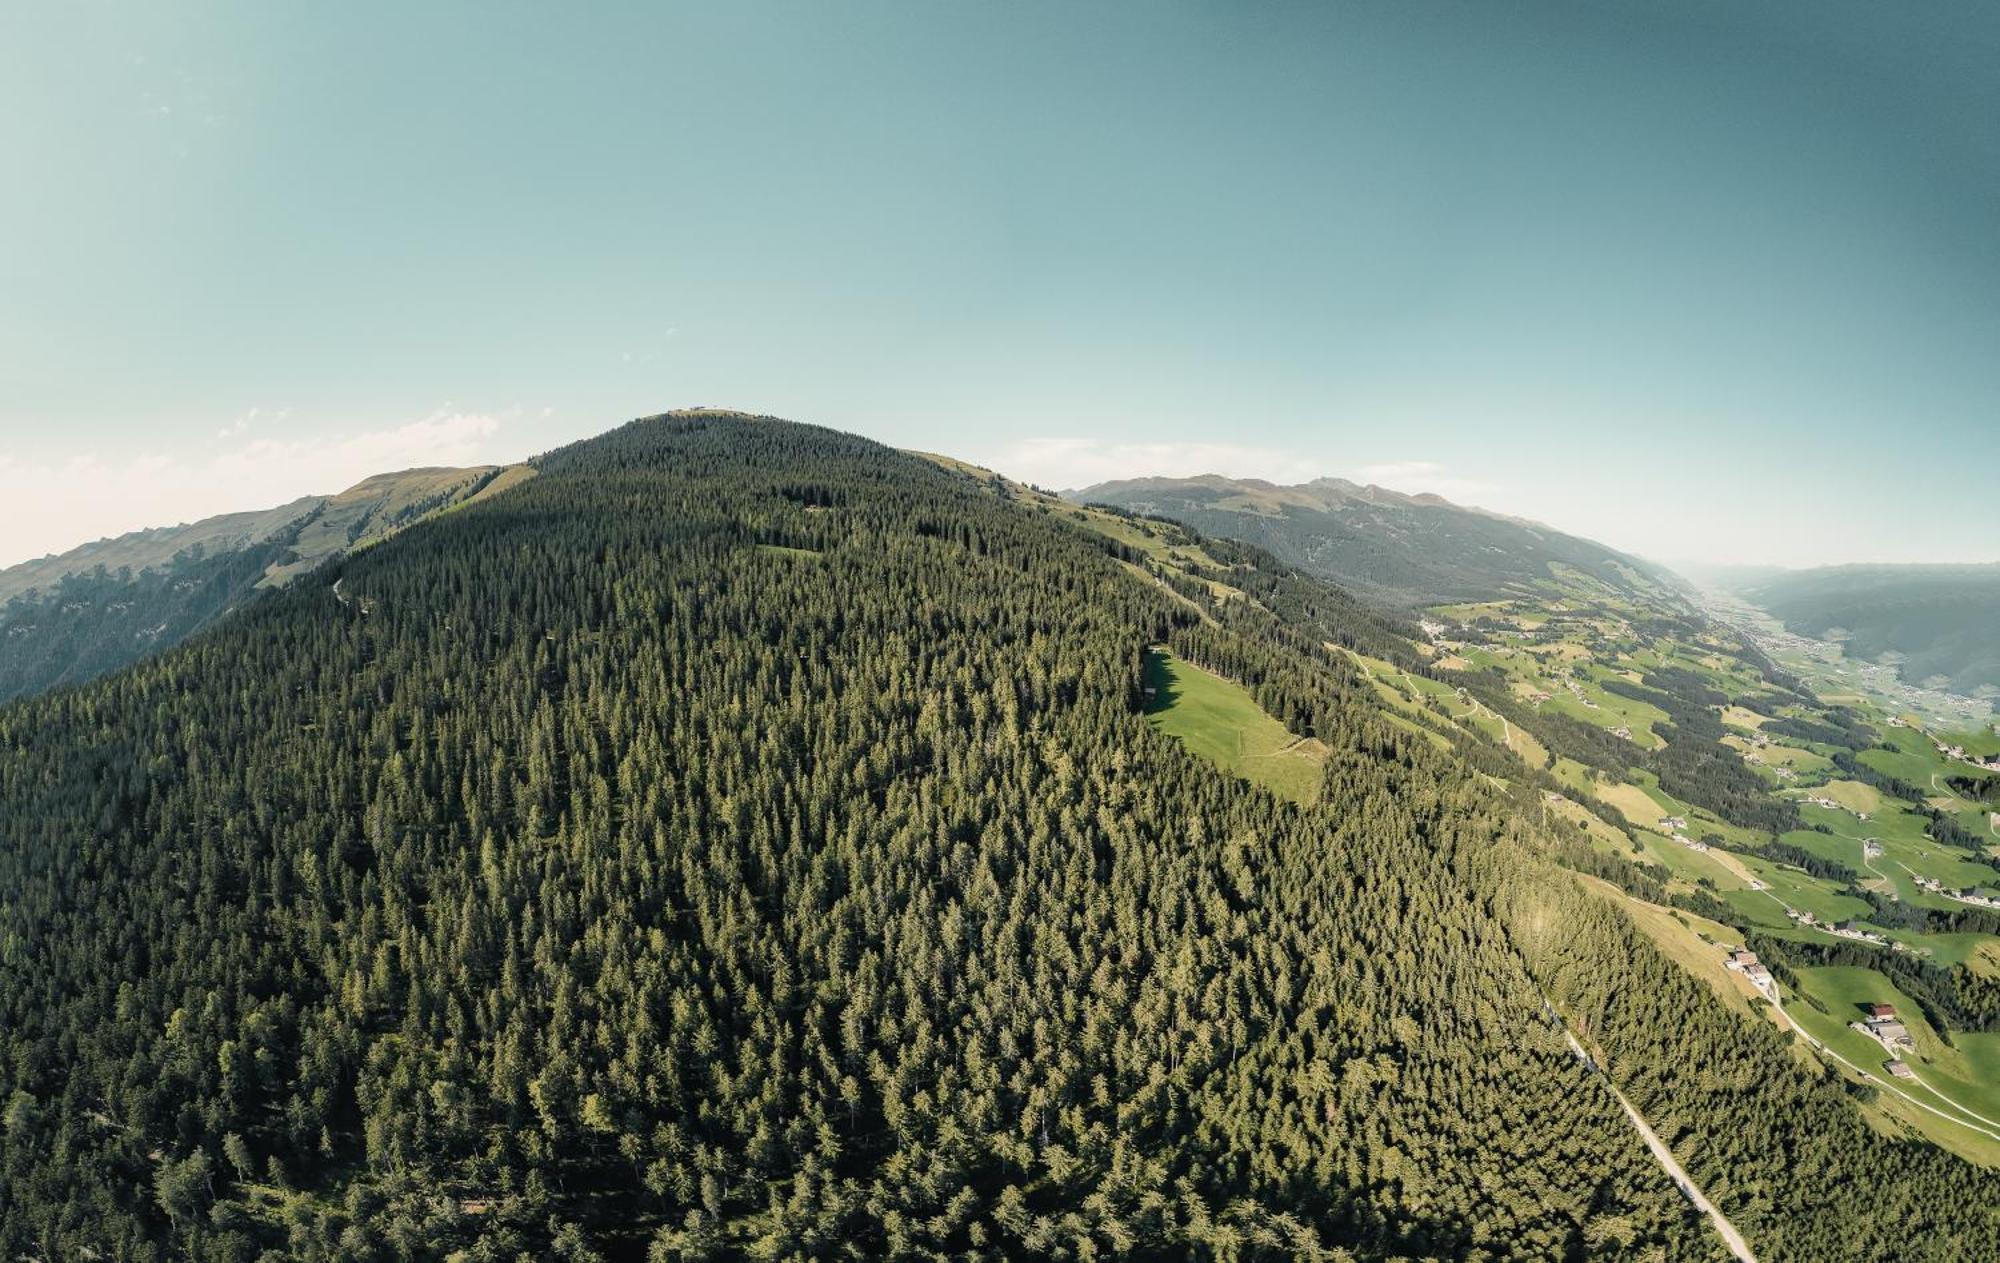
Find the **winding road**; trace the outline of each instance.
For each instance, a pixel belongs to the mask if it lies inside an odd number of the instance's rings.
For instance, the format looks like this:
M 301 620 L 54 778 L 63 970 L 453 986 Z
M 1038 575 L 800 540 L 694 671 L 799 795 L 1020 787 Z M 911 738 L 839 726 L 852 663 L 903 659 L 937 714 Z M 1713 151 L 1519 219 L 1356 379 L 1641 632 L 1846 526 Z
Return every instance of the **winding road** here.
M 1988 1119 L 1958 1105 L 1949 1097 L 1926 1084 L 1912 1071 L 1914 1081 L 1952 1105 L 1960 1114 L 1948 1113 L 1912 1096 L 1888 1081 L 1882 1079 L 1827 1046 L 1798 1023 L 1785 1008 L 1781 1000 L 1773 998 L 1772 1005 L 1782 1021 L 1806 1041 L 1814 1050 L 1843 1065 L 1876 1087 L 1890 1092 L 1915 1106 L 1954 1124 L 2000 1141 L 2000 1121 Z

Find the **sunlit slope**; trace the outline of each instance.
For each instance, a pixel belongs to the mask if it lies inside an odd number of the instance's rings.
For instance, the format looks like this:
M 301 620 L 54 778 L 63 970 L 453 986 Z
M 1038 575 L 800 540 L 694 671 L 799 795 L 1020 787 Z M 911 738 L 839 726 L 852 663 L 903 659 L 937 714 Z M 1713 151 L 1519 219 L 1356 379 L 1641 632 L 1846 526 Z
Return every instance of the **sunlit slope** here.
M 502 491 L 534 475 L 530 466 L 414 469 L 371 477 L 333 497 L 310 497 L 264 512 L 226 515 L 179 527 L 139 532 L 0 571 L 0 699 L 84 681 L 177 643 L 249 600 L 259 590 L 284 585 L 334 558 L 378 542 L 423 517 Z

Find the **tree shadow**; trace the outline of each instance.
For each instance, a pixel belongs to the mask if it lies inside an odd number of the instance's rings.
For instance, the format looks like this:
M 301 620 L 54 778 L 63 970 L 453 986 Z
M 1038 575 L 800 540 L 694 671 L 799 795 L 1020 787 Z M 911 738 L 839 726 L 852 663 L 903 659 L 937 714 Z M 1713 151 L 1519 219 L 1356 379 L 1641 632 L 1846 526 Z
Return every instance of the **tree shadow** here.
M 1181 690 L 1170 673 L 1167 653 L 1159 647 L 1149 647 L 1145 650 L 1142 668 L 1142 690 L 1143 712 L 1149 715 L 1171 709 L 1180 698 Z

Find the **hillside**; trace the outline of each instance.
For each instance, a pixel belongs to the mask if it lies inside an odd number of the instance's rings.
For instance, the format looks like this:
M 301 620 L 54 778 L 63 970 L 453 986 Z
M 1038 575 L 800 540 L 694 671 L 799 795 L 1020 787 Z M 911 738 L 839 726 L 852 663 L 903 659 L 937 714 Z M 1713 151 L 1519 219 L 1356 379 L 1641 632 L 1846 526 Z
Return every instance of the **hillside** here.
M 1458 721 L 1388 704 L 1377 672 L 1422 670 L 1425 650 L 1343 594 L 1260 553 L 1172 525 L 1066 504 L 976 470 L 785 422 L 705 412 L 644 420 L 537 460 L 538 476 L 396 532 L 118 674 L 0 707 L 0 1241 L 6 1257 L 137 1259 L 1274 1258 L 1725 1258 L 1724 1246 L 1632 1130 L 1614 1084 L 1766 1259 L 1970 1259 L 2000 1254 L 2000 1177 L 1864 1119 L 1855 1095 L 1764 1020 L 1720 1005 L 1615 904 L 1557 865 L 1569 831 L 1544 823 L 1542 774 Z
M 1991 806 L 2000 793 L 1979 760 L 1994 748 L 1980 730 L 1987 707 L 1928 690 L 1881 687 L 1889 668 L 1858 666 L 1832 646 L 1787 633 L 1755 610 L 1702 590 L 1703 611 L 1571 577 L 1494 600 L 1427 605 L 1415 657 L 1349 647 L 1395 720 L 1454 750 L 1492 776 L 1540 787 L 1547 816 L 1574 830 L 1557 853 L 1562 864 L 1604 880 L 1586 887 L 1611 901 L 1728 1005 L 1759 997 L 1777 1025 L 1808 1041 L 1818 1064 L 1873 1096 L 1867 1112 L 1877 1125 L 1943 1146 L 1976 1162 L 2000 1166 L 2000 822 Z M 1927 1035 L 1891 1048 L 1851 1027 L 1859 996 L 1870 992 L 1920 1021 Z M 1723 951 L 1750 945 L 1772 974 L 1757 986 L 1729 982 Z M 1482 754 L 1482 742 L 1505 746 L 1514 766 Z M 1256 746 L 1278 768 L 1276 735 Z M 1210 740 L 1209 706 L 1190 738 Z M 1223 513 L 1216 518 L 1233 530 L 1250 515 Z M 1240 746 L 1221 754 L 1248 768 Z
M 0 700 L 95 677 L 179 642 L 265 588 L 281 586 L 332 558 L 379 541 L 412 521 L 501 488 L 530 471 L 487 466 L 467 468 L 421 468 L 373 476 L 336 495 L 307 497 L 272 509 L 223 515 L 180 526 L 134 532 L 0 570 Z
M 1104 483 L 1068 494 L 1071 498 L 1174 519 L 1207 533 L 1254 543 L 1280 559 L 1385 605 L 1407 608 L 1450 602 L 1484 601 L 1571 588 L 1645 597 L 1679 605 L 1679 581 L 1657 567 L 1594 543 L 1530 522 L 1458 506 L 1433 495 L 1408 495 L 1328 477 L 1294 487 L 1204 475 L 1196 478 L 1150 478 Z
M 1841 641 L 1849 658 L 1897 665 L 1904 680 L 1912 684 L 1932 683 L 1967 695 L 1985 690 L 2000 696 L 2000 564 L 1967 566 L 1842 566 L 1783 573 L 1743 585 L 1740 593 L 1801 635 Z

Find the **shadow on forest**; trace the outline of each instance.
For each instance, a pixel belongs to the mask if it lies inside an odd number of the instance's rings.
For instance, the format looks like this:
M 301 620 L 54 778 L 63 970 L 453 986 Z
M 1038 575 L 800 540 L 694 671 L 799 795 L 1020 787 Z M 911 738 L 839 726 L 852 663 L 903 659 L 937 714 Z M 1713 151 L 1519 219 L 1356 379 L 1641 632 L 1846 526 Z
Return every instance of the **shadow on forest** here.
M 1142 673 L 1142 696 L 1144 713 L 1149 715 L 1171 709 L 1181 696 L 1181 690 L 1167 668 L 1167 653 L 1157 648 L 1148 648 L 1145 652 Z

